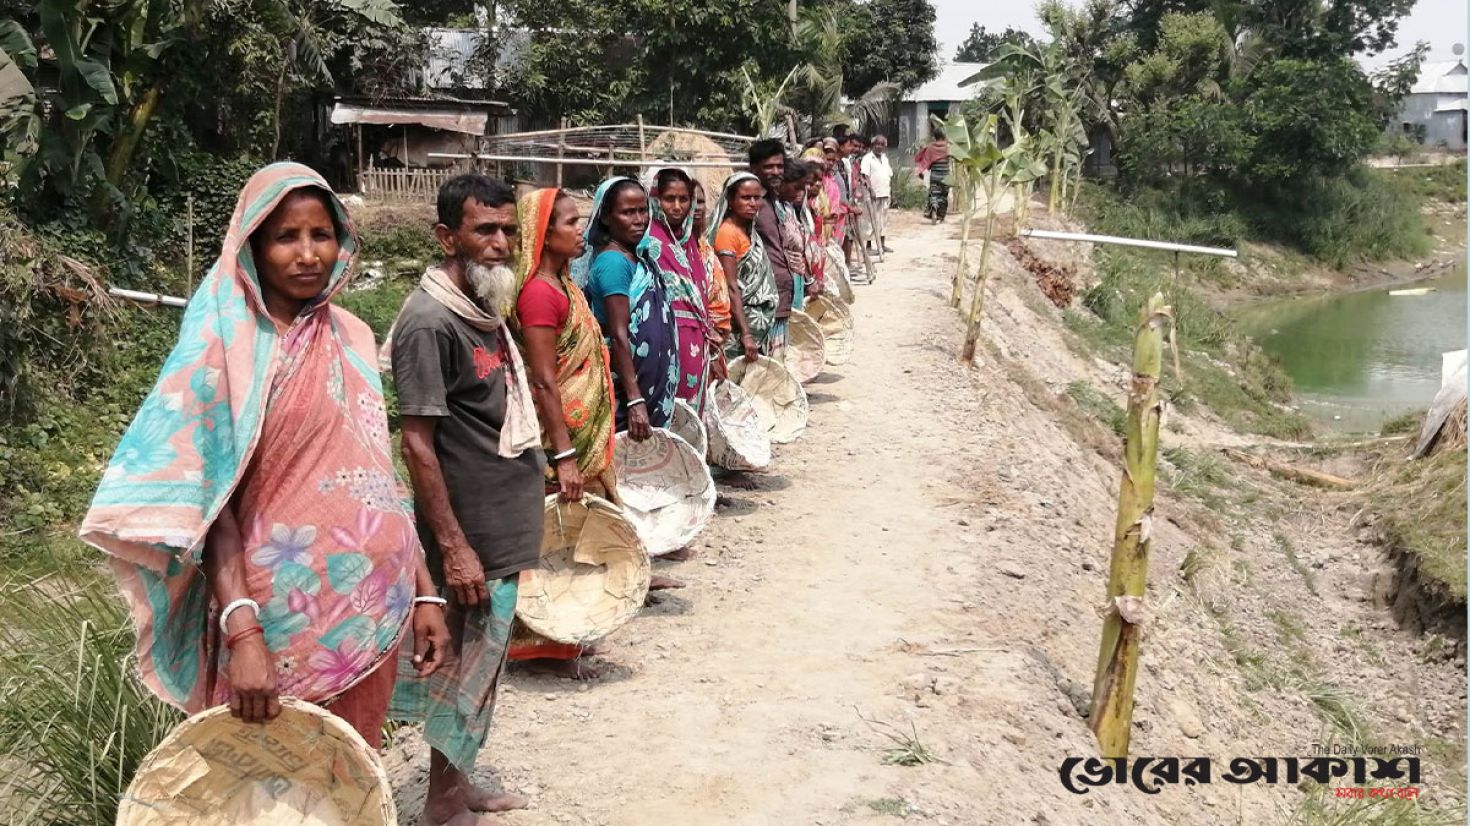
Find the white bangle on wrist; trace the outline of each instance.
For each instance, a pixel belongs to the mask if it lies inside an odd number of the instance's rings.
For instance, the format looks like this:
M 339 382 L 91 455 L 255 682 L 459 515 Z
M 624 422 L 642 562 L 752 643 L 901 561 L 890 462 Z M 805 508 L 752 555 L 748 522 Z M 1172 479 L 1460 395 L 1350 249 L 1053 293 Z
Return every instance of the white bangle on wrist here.
M 426 604 L 430 604 L 442 607 L 447 605 L 447 599 L 437 596 L 416 596 L 413 600 L 413 605 Z
M 260 610 L 260 606 L 255 600 L 248 598 L 240 598 L 230 602 L 222 609 L 219 619 L 219 625 L 222 633 L 228 635 L 227 622 L 233 612 L 243 607 L 250 607 L 258 620 Z

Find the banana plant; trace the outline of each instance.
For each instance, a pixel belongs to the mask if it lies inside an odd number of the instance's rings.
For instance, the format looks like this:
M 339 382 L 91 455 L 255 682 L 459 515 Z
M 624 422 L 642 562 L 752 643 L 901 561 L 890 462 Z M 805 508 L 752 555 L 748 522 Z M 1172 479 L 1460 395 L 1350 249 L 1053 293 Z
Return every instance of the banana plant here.
M 962 112 L 955 112 L 945 121 L 931 115 L 932 124 L 943 131 L 948 141 L 951 182 L 958 192 L 962 214 L 961 240 L 958 263 L 953 280 L 950 304 L 957 309 L 961 305 L 963 286 L 966 280 L 967 259 L 971 228 L 976 210 L 977 188 L 985 182 L 988 171 L 1001 158 L 998 143 L 998 118 L 994 115 L 986 115 L 976 121 L 968 120 Z
M 754 121 L 757 135 L 763 138 L 770 134 L 779 116 L 789 113 L 790 109 L 783 101 L 789 86 L 800 71 L 800 67 L 793 67 L 773 92 L 765 82 L 758 84 L 751 76 L 747 68 L 742 66 L 740 71 L 745 84 L 744 93 L 746 107 Z M 794 142 L 798 137 L 792 133 L 787 139 Z
M 973 363 L 981 324 L 990 250 L 994 235 L 999 193 L 1018 185 L 1029 185 L 1047 172 L 1045 162 L 1027 149 L 1023 143 L 1013 143 L 1004 149 L 1000 149 L 996 115 L 990 115 L 987 119 L 986 140 L 990 142 L 991 150 L 986 154 L 990 159 L 985 169 L 986 189 L 989 203 L 978 271 L 968 316 L 966 334 L 961 354 L 961 362 L 968 364 Z

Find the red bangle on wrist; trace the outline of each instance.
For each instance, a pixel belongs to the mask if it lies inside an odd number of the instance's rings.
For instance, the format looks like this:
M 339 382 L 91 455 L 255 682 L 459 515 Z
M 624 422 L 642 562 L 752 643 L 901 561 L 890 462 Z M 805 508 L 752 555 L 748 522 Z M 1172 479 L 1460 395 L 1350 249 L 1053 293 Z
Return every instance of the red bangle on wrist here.
M 236 643 L 251 635 L 258 633 L 263 635 L 264 629 L 259 624 L 243 629 L 232 634 L 227 638 L 225 644 L 227 649 L 232 650 Z

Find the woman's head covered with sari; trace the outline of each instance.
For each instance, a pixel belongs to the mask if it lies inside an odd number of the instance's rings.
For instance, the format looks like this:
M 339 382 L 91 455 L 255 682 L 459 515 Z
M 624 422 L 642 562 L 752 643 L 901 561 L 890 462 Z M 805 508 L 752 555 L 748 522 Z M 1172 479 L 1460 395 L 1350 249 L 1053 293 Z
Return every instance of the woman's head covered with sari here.
M 561 285 L 569 300 L 568 321 L 556 338 L 557 385 L 562 399 L 564 420 L 573 445 L 577 450 L 579 470 L 586 476 L 596 477 L 608 470 L 612 461 L 614 426 L 614 398 L 607 351 L 601 328 L 591 311 L 582 290 L 573 282 L 567 266 L 558 274 Z M 542 188 L 522 195 L 517 202 L 520 247 L 517 263 L 517 295 L 534 276 L 541 261 L 548 230 L 559 202 L 571 202 L 570 196 L 557 188 Z M 550 435 L 543 429 L 544 439 Z
M 585 222 L 584 236 L 586 245 L 583 255 L 571 262 L 570 270 L 573 281 L 580 286 L 586 285 L 593 261 L 599 252 L 611 242 L 612 238 L 607 225 L 605 213 L 610 210 L 621 192 L 630 187 L 643 188 L 639 182 L 626 176 L 614 176 L 601 183 L 595 192 L 591 211 Z M 641 251 L 634 249 L 635 256 Z M 642 248 L 643 240 L 637 246 Z
M 241 192 L 218 258 L 188 303 L 175 346 L 108 465 L 79 533 L 83 540 L 108 553 L 138 629 L 136 655 L 141 678 L 160 698 L 190 711 L 205 706 L 211 689 L 206 658 L 213 635 L 207 619 L 210 594 L 200 566 L 208 531 L 253 467 L 255 484 L 266 481 L 275 455 L 256 461 L 257 446 L 281 445 L 282 420 L 292 418 L 297 431 L 341 433 L 321 449 L 316 463 L 340 463 L 362 476 L 350 502 L 340 503 L 330 481 L 292 494 L 314 508 L 323 535 L 343 509 L 359 515 L 358 531 L 375 534 L 389 513 L 404 523 L 390 541 L 397 556 L 419 550 L 392 468 L 371 330 L 330 301 L 348 282 L 357 244 L 348 213 L 319 174 L 297 163 L 276 163 L 257 171 Z M 294 280 L 296 290 L 321 278 L 325 284 L 315 296 L 291 296 L 303 302 L 290 325 L 278 324 L 268 311 L 271 289 L 263 283 L 257 233 L 283 205 L 303 197 L 303 192 L 327 206 L 336 235 L 336 260 L 310 259 L 312 269 L 274 276 Z M 281 546 L 281 560 L 309 563 L 317 530 L 241 523 L 245 550 Z M 267 625 L 273 652 L 284 653 L 315 625 L 306 618 L 327 586 L 310 584 L 301 578 L 302 603 L 279 607 L 289 627 Z M 407 613 L 406 601 L 382 629 L 351 637 L 352 656 L 366 660 L 397 640 Z M 331 696 L 357 675 L 345 668 L 303 689 L 297 696 Z M 312 230 L 316 250 L 331 248 Z M 404 584 L 373 581 L 385 590 Z M 289 412 L 268 417 L 278 407 Z M 349 645 L 345 634 L 334 642 Z
M 760 179 L 750 171 L 740 170 L 727 177 L 721 188 L 719 196 L 710 211 L 709 219 L 706 224 L 706 234 L 712 243 L 717 234 L 720 226 L 729 212 L 730 201 L 736 188 L 746 181 L 755 181 L 760 184 Z M 758 241 L 758 236 L 752 232 L 752 242 Z
M 197 561 L 206 531 L 223 505 L 250 456 L 260 426 L 282 338 L 294 335 L 306 322 L 326 316 L 330 302 L 348 283 L 358 244 L 349 214 L 322 177 L 305 165 L 276 162 L 256 172 L 242 189 L 218 258 L 188 303 L 175 347 L 166 360 L 159 379 L 117 447 L 80 532 L 83 539 L 115 556 L 160 572 L 182 562 Z M 312 190 L 328 200 L 337 229 L 339 253 L 328 274 L 327 286 L 282 336 L 268 313 L 251 238 L 284 200 L 301 190 Z

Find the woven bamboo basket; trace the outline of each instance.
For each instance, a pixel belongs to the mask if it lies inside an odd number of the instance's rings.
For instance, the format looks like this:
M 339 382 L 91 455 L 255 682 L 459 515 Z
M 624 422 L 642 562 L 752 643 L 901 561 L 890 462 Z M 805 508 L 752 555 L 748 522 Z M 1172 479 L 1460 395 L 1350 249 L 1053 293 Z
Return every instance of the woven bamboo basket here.
M 704 421 L 708 429 L 710 462 L 728 470 L 757 472 L 767 470 L 771 461 L 771 440 L 749 393 L 732 381 L 723 381 L 711 387 L 707 395 L 704 413 Z
M 585 646 L 611 634 L 638 613 L 644 603 L 651 575 L 649 559 L 636 528 L 620 508 L 596 496 L 584 494 L 580 502 L 562 503 L 554 493 L 545 499 L 545 525 L 539 566 L 522 573 L 515 614 L 529 629 L 555 642 Z
M 853 291 L 847 266 L 844 260 L 844 254 L 840 246 L 833 241 L 824 245 L 823 250 L 826 257 L 826 265 L 824 271 L 824 278 L 829 289 L 835 287 L 838 294 L 845 303 L 850 304 L 856 299 Z
M 711 474 L 702 454 L 682 438 L 663 428 L 654 428 L 649 438 L 637 443 L 625 431 L 615 436 L 614 459 L 618 497 L 628 518 L 635 526 L 649 556 L 658 557 L 685 547 L 706 527 L 714 513 L 716 490 Z
M 781 355 L 784 364 L 800 383 L 805 384 L 820 375 L 826 362 L 826 346 L 824 333 L 815 320 L 804 311 L 792 310 L 789 316 L 786 345 Z
M 737 383 L 751 395 L 752 402 L 771 441 L 778 444 L 791 443 L 805 432 L 809 409 L 806 394 L 793 374 L 781 363 L 767 356 L 760 356 L 753 362 L 747 362 L 742 358 L 733 359 L 729 364 L 728 372 L 730 380 Z
M 703 457 L 708 455 L 709 446 L 708 431 L 700 415 L 693 407 L 683 400 L 676 400 L 674 410 L 669 427 L 672 432 L 693 446 L 698 454 Z
M 821 328 L 824 336 L 826 364 L 834 366 L 845 364 L 850 358 L 854 340 L 854 331 L 853 320 L 850 308 L 838 297 L 826 294 L 808 299 L 804 305 L 804 310 Z
M 281 698 L 281 715 L 266 724 L 247 724 L 232 716 L 227 706 L 213 707 L 182 722 L 143 760 L 119 805 L 116 823 L 120 826 L 274 826 L 287 823 L 308 826 L 391 826 L 397 822 L 391 787 L 375 752 L 349 724 L 324 709 L 296 698 Z

